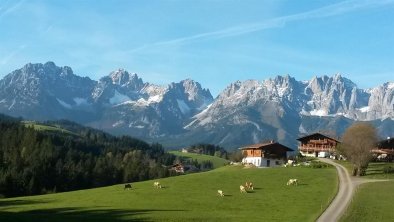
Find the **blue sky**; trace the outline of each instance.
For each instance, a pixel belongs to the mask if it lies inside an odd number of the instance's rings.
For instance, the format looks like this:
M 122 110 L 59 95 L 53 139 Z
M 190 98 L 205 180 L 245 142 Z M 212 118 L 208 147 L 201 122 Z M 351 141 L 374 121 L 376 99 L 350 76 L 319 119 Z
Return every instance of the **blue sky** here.
M 91 0 L 48 1 L 40 0 L 0 0 L 0 78 L 30 62 L 34 63 L 52 61 L 61 66 L 70 66 L 76 74 L 90 77 L 96 80 L 114 70 L 120 68 L 137 73 L 146 81 L 158 84 L 165 84 L 191 78 L 201 83 L 203 87 L 210 89 L 214 97 L 229 84 L 237 80 L 256 79 L 261 80 L 280 75 L 288 74 L 299 80 L 308 80 L 315 76 L 340 74 L 351 79 L 361 88 L 373 87 L 394 79 L 394 0 L 329 1 L 325 0 L 271 0 L 139 0 L 121 1 Z

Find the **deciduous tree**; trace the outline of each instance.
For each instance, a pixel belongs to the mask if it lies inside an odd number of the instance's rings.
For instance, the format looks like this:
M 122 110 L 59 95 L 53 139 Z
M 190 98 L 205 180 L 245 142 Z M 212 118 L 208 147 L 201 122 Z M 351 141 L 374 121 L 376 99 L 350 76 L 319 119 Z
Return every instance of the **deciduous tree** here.
M 365 175 L 368 165 L 372 157 L 371 150 L 376 146 L 377 140 L 377 135 L 375 127 L 369 124 L 365 123 L 355 123 L 346 130 L 343 137 L 343 141 L 341 147 L 342 151 L 348 159 L 353 165 L 353 176 L 361 176 Z

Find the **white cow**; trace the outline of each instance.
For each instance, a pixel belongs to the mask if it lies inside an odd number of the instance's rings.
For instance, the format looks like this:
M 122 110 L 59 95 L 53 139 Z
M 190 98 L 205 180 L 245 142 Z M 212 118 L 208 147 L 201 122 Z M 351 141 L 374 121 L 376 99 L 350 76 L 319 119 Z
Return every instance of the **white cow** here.
M 162 188 L 161 184 L 159 184 L 161 183 L 157 181 L 155 182 L 154 183 L 154 187 L 157 188 Z
M 252 182 L 246 182 L 245 185 L 246 188 L 252 190 L 254 189 L 253 184 Z
M 246 193 L 246 190 L 244 186 L 242 185 L 240 185 L 240 192 L 242 193 Z
M 289 179 L 287 183 L 287 185 L 296 185 L 297 187 L 298 183 L 298 180 L 296 179 Z
M 218 194 L 222 197 L 224 196 L 224 192 L 222 190 L 218 190 Z

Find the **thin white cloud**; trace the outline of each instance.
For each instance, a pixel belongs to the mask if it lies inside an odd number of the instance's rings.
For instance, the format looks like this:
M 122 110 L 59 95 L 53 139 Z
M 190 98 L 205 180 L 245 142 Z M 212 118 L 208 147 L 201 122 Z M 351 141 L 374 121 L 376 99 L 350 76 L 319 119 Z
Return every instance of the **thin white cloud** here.
M 0 60 L 0 65 L 5 65 L 14 57 L 22 51 L 28 46 L 26 45 L 20 45 L 19 47 L 14 50 L 6 56 Z
M 362 1 L 358 0 L 351 0 L 334 4 L 302 13 L 286 16 L 274 18 L 260 23 L 248 24 L 228 28 L 216 31 L 197 34 L 195 35 L 184 37 L 166 41 L 162 41 L 149 44 L 130 50 L 129 52 L 134 52 L 153 47 L 172 45 L 183 44 L 200 40 L 217 39 L 240 35 L 285 26 L 287 23 L 292 22 L 317 18 L 321 18 L 330 17 L 368 8 L 374 8 L 383 6 L 394 3 L 394 0 L 366 0 Z
M 11 5 L 11 6 L 7 8 L 7 6 L 1 6 L 0 16 L 0 20 L 1 19 L 7 15 L 13 12 L 21 6 L 25 1 L 26 0 L 21 0 L 16 3 L 17 4 Z M 6 9 L 3 11 L 1 10 Z M 6 3 L 7 5 L 7 2 Z

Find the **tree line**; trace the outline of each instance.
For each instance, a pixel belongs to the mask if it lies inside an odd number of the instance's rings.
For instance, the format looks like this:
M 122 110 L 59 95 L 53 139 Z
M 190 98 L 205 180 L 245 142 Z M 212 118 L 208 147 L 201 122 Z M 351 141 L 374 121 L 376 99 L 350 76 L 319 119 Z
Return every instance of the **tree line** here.
M 213 156 L 222 157 L 220 158 L 228 159 L 228 155 L 229 153 L 222 147 L 212 144 L 199 143 L 199 144 L 192 145 L 188 148 L 187 149 L 188 152 L 202 154 Z
M 131 182 L 170 176 L 171 172 L 166 167 L 174 162 L 175 156 L 166 152 L 160 144 L 149 144 L 143 141 L 126 136 L 116 137 L 100 131 L 89 128 L 85 128 L 69 123 L 69 125 L 79 129 L 78 136 L 59 132 L 47 131 L 37 131 L 31 127 L 27 127 L 18 120 L 0 116 L 0 195 L 7 197 L 25 195 L 41 194 L 91 188 L 121 183 Z

